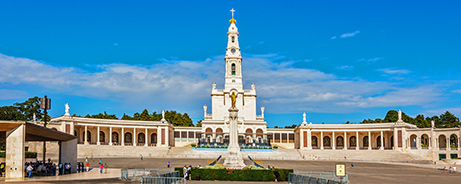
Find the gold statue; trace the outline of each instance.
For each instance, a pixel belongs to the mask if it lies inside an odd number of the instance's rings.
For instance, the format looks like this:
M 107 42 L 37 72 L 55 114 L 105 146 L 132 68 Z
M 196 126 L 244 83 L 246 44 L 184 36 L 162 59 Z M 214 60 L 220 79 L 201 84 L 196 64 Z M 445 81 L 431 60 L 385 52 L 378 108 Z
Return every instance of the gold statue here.
M 230 97 L 232 101 L 232 108 L 235 108 L 236 106 L 236 100 L 237 96 L 234 91 L 233 93 L 232 91 L 232 95 L 231 93 Z

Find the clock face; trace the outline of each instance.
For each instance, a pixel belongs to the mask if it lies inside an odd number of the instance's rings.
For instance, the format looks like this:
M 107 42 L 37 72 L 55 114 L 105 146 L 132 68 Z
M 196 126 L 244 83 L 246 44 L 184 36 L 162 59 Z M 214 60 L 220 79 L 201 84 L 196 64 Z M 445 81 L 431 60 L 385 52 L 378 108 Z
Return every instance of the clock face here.
M 231 51 L 233 53 L 237 52 L 236 51 L 236 49 L 232 48 Z

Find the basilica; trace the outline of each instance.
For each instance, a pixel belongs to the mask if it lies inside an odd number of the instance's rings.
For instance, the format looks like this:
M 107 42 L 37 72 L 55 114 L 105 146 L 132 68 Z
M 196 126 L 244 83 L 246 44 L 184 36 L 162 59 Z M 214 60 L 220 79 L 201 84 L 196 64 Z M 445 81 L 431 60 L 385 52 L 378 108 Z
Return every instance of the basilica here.
M 461 154 L 460 141 L 461 128 L 418 128 L 414 125 L 404 122 L 399 111 L 399 121 L 390 123 L 368 124 L 317 124 L 307 123 L 305 113 L 300 115 L 300 122 L 292 122 L 299 125 L 294 128 L 268 128 L 264 116 L 265 106 L 258 107 L 256 103 L 256 86 L 253 82 L 246 90 L 243 85 L 243 75 L 241 50 L 239 46 L 239 34 L 236 21 L 232 15 L 227 33 L 227 46 L 224 61 L 225 73 L 223 89 L 218 89 L 215 82 L 211 86 L 211 109 L 204 105 L 202 127 L 176 127 L 164 119 L 160 121 L 143 121 L 102 119 L 75 117 L 70 116 L 68 106 L 64 115 L 52 119 L 48 127 L 77 136 L 79 157 L 93 156 L 136 156 L 141 155 L 155 157 L 171 157 L 181 155 L 188 157 L 194 155 L 201 158 L 212 157 L 212 151 L 201 152 L 196 150 L 191 151 L 191 144 L 224 147 L 229 143 L 229 109 L 235 99 L 235 106 L 238 110 L 238 144 L 243 147 L 269 148 L 270 152 L 263 152 L 270 159 L 305 159 L 312 155 L 331 155 L 331 157 L 342 157 L 346 154 L 353 153 L 357 154 L 364 153 L 370 155 L 384 153 L 389 155 L 396 154 L 405 154 L 423 160 L 436 160 L 446 158 L 456 158 Z M 29 144 L 30 150 L 40 150 L 40 144 Z M 261 114 L 256 114 L 259 107 Z M 276 146 L 278 150 L 272 150 Z

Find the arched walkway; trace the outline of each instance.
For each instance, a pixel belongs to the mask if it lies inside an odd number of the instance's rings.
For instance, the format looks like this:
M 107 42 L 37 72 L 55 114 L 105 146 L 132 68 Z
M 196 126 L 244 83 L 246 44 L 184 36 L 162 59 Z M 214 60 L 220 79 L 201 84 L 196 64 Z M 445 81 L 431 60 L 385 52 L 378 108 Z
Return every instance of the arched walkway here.
M 141 145 L 145 144 L 145 134 L 143 133 L 139 133 L 137 136 L 138 141 L 137 139 L 137 145 Z
M 363 148 L 368 148 L 369 144 L 368 136 L 364 136 L 363 139 Z
M 100 131 L 99 134 L 99 142 L 101 143 L 105 143 L 105 133 L 102 131 Z
M 157 144 L 157 133 L 152 133 L 151 136 L 151 144 L 153 145 Z
M 351 148 L 355 148 L 357 145 L 357 140 L 355 136 L 351 136 L 349 139 L 349 147 Z
M 417 136 L 414 134 L 410 136 L 410 148 L 412 149 L 416 149 L 417 145 L 416 146 L 417 140 L 416 142 Z
M 318 148 L 318 140 L 316 136 L 313 136 L 311 137 L 312 141 L 312 147 L 314 148 Z
M 125 141 L 125 145 L 132 145 L 133 144 L 132 135 L 130 132 L 126 132 L 124 136 L 125 136 L 124 141 Z
M 429 143 L 429 138 L 427 134 L 423 134 L 421 137 L 421 145 L 422 149 L 428 149 Z
M 450 137 L 450 147 L 452 150 L 456 150 L 458 147 L 458 136 L 454 134 L 453 133 Z
M 329 136 L 325 136 L 323 139 L 323 146 L 326 147 L 331 147 L 330 138 Z
M 344 146 L 344 138 L 342 136 L 338 136 L 336 139 L 336 147 L 339 148 L 343 148 Z
M 439 145 L 439 149 L 446 149 L 447 145 L 446 136 L 444 135 L 440 135 L 438 139 Z

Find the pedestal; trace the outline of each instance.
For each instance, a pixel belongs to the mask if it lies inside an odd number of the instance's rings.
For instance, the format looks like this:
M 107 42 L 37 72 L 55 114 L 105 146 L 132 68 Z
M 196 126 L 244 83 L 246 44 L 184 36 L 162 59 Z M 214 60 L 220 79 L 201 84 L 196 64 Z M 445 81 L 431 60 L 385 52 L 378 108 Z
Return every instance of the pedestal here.
M 228 152 L 225 157 L 225 160 L 223 166 L 230 169 L 241 169 L 245 167 L 245 165 L 243 161 L 238 143 L 237 121 L 238 117 L 238 109 L 234 108 L 230 108 L 229 111 L 229 120 L 230 118 L 229 127 L 229 139 L 230 139 L 228 148 Z

